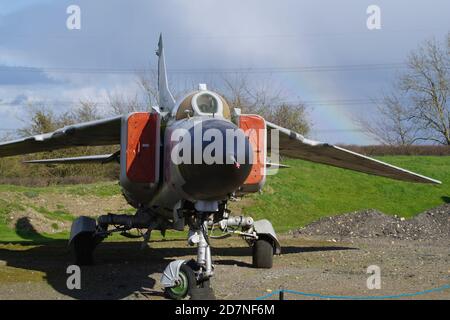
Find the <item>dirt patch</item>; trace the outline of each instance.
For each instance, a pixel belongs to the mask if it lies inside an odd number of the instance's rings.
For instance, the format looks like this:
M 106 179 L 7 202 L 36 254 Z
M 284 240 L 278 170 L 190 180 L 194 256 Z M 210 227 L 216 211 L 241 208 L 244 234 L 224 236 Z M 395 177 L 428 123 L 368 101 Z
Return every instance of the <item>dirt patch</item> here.
M 229 202 L 228 207 L 233 213 L 233 215 L 243 215 L 243 209 L 252 205 L 257 201 L 251 197 L 240 197 L 236 199 L 236 201 Z
M 293 232 L 294 237 L 309 235 L 333 237 L 346 238 L 370 238 L 383 237 L 408 240 L 417 240 L 421 241 L 434 240 L 450 240 L 450 204 L 446 204 L 422 213 L 410 219 L 400 218 L 396 216 L 387 215 L 376 210 L 366 210 L 335 216 L 322 218 L 304 227 Z
M 13 206 L 6 219 L 8 226 L 12 228 L 18 228 L 24 231 L 32 227 L 36 232 L 50 234 L 70 230 L 71 222 L 74 218 L 82 215 L 96 217 L 108 213 L 124 213 L 133 209 L 126 202 L 122 195 L 117 195 L 106 197 L 101 197 L 89 195 L 78 195 L 59 193 L 34 193 L 8 192 L 0 192 L 0 198 L 10 204 L 18 204 Z M 22 225 L 18 222 L 22 221 L 24 217 L 28 217 L 29 226 Z
M 18 212 L 11 212 L 8 218 L 8 226 L 13 229 L 18 229 L 24 232 L 28 232 L 35 231 L 42 233 L 51 234 L 60 232 L 65 230 L 69 230 L 71 223 L 67 221 L 56 220 L 47 218 L 42 214 L 37 212 L 31 208 L 26 208 L 25 210 Z
M 81 196 L 65 194 L 43 194 L 38 196 L 39 198 L 30 202 L 36 203 L 47 208 L 52 211 L 55 211 L 59 209 L 67 212 L 75 216 L 98 216 L 110 212 L 122 212 L 131 209 L 122 195 L 116 195 L 107 197 L 85 196 Z M 32 198 L 27 201 L 33 200 Z

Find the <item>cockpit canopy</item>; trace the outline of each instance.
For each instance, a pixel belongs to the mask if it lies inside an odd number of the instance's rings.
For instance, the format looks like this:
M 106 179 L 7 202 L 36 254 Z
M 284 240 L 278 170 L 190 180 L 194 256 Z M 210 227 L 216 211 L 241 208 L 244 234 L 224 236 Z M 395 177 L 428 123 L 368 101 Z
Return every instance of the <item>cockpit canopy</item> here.
M 223 97 L 214 92 L 207 90 L 206 87 L 201 85 L 199 90 L 189 94 L 179 104 L 175 116 L 177 120 L 179 120 L 187 117 L 200 116 L 222 117 L 231 121 L 231 116 L 234 111 L 228 104 Z
M 219 99 L 210 93 L 206 92 L 200 92 L 195 95 L 192 99 L 192 106 L 194 107 L 194 111 L 199 114 L 208 114 L 213 115 L 218 113 L 222 115 L 222 109 L 223 107 L 219 97 Z

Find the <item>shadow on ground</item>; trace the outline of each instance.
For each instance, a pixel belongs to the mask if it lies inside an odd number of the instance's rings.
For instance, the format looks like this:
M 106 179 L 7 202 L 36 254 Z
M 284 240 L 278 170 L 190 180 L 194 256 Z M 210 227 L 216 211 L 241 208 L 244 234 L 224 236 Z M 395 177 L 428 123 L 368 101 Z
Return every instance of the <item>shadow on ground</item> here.
M 0 260 L 5 261 L 7 266 L 29 270 L 42 272 L 49 285 L 58 292 L 76 299 L 120 299 L 130 296 L 137 292 L 142 292 L 147 296 L 158 296 L 163 294 L 161 288 L 155 287 L 155 274 L 161 273 L 168 263 L 179 257 L 189 259 L 196 255 L 196 248 L 186 247 L 186 240 L 167 240 L 154 241 L 151 243 L 162 242 L 157 248 L 151 248 L 140 249 L 140 242 L 134 241 L 121 241 L 117 242 L 107 241 L 99 245 L 95 253 L 95 265 L 82 267 L 81 290 L 68 290 L 66 284 L 68 274 L 66 273 L 67 267 L 73 263 L 72 256 L 67 246 L 67 240 L 56 240 L 40 235 L 34 230 L 29 221 L 21 220 L 16 226 L 20 225 L 16 232 L 24 239 L 31 239 L 27 242 L 0 242 L 6 248 L 0 248 Z M 215 262 L 220 265 L 237 265 L 241 267 L 251 267 L 251 265 L 236 258 L 251 256 L 251 249 L 247 247 L 215 247 L 212 254 L 221 258 Z M 327 246 L 307 247 L 300 247 L 288 246 L 282 248 L 282 254 L 292 254 L 306 252 L 337 250 L 351 250 L 356 248 Z

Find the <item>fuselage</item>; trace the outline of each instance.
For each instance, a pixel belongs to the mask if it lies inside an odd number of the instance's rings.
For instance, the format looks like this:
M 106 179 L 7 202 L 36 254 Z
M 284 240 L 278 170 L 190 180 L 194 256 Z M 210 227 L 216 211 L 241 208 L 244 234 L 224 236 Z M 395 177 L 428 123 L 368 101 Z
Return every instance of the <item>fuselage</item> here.
M 158 132 L 151 130 L 145 133 L 145 128 L 138 140 L 142 141 L 144 134 L 156 134 L 155 146 L 151 140 L 144 144 L 137 142 L 130 151 L 133 135 L 126 132 L 122 134 L 121 161 L 121 185 L 125 198 L 135 207 L 145 207 L 168 219 L 173 219 L 176 209 L 181 207 L 187 202 L 194 205 L 197 201 L 212 202 L 219 202 L 228 200 L 236 192 L 240 190 L 250 175 L 257 156 L 248 135 L 239 126 L 239 114 L 227 104 L 223 98 L 215 93 L 205 90 L 192 93 L 181 99 L 176 108 L 169 113 L 160 113 L 158 109 L 153 108 L 159 121 L 155 120 L 153 126 L 159 127 Z M 128 173 L 130 169 L 130 153 L 139 161 L 140 154 L 145 154 L 143 147 L 155 148 L 158 154 L 148 152 L 149 158 L 147 170 L 155 170 L 154 179 L 145 182 L 139 181 L 131 181 Z M 133 123 L 125 123 L 123 127 L 135 128 L 140 125 Z

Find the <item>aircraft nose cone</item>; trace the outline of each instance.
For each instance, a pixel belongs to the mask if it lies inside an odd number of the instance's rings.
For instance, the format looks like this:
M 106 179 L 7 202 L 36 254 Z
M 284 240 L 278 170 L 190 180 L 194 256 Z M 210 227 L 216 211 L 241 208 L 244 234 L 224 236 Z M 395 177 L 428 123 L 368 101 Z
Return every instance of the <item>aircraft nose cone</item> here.
M 178 165 L 179 170 L 185 182 L 182 187 L 185 192 L 197 200 L 220 200 L 224 199 L 231 193 L 237 190 L 244 182 L 250 173 L 252 165 L 252 149 L 249 141 L 244 132 L 232 123 L 227 121 L 217 120 L 202 121 L 200 127 L 194 126 L 189 131 L 189 137 L 191 140 L 191 162 Z

